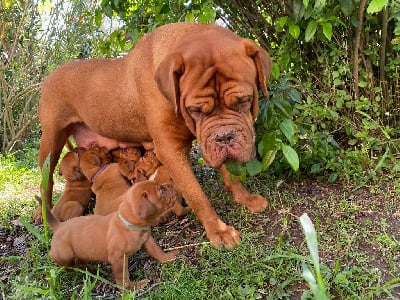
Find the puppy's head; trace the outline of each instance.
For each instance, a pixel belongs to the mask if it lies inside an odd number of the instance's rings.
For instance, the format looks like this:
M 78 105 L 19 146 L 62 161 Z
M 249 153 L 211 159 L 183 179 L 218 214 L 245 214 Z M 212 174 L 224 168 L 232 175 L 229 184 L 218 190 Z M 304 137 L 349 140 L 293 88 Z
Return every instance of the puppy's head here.
M 80 157 L 80 164 L 82 172 L 87 178 L 92 178 L 95 173 L 105 164 L 111 163 L 112 158 L 106 147 L 100 147 L 96 144 L 92 144 L 92 146 L 84 151 L 83 152 Z
M 120 169 L 122 175 L 130 180 L 134 178 L 134 172 L 137 161 L 141 158 L 141 153 L 139 149 L 133 147 L 129 147 L 121 149 L 120 148 L 118 161 Z
M 128 192 L 129 195 L 126 199 L 130 209 L 130 216 L 125 216 L 135 224 L 141 226 L 149 226 L 147 225 L 155 226 L 159 224 L 163 213 L 172 207 L 177 202 L 177 192 L 170 183 L 160 184 L 153 181 L 147 180 L 135 184 Z M 124 214 L 127 214 L 127 209 L 122 207 Z
M 155 172 L 157 168 L 161 165 L 160 161 L 157 158 L 154 152 L 154 151 L 149 150 L 151 151 L 146 151 L 145 153 L 136 164 L 135 170 L 135 174 L 141 173 L 147 178 Z
M 79 153 L 78 148 L 75 149 L 65 154 L 65 155 L 61 161 L 60 164 L 59 174 L 63 176 L 67 182 L 81 181 L 86 180 L 86 179 L 85 175 L 81 172 L 80 163 Z

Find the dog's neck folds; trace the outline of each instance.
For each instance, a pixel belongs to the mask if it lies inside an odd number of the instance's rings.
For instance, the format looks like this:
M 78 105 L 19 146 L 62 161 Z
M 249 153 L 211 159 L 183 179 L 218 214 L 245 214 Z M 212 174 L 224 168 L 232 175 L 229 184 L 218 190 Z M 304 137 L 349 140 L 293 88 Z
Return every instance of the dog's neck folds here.
M 118 217 L 127 228 L 132 231 L 146 231 L 150 229 L 152 227 L 150 226 L 138 226 L 131 223 L 122 216 L 121 213 L 118 213 Z

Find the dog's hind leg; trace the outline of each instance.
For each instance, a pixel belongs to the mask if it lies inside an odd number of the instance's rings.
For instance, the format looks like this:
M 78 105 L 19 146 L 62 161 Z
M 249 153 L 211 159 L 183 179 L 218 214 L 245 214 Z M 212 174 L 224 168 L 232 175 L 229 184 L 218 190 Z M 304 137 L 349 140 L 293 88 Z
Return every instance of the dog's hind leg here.
M 50 153 L 49 175 L 47 188 L 44 190 L 44 194 L 45 200 L 49 207 L 52 207 L 52 193 L 54 181 L 53 176 L 54 171 L 59 159 L 62 150 L 66 142 L 68 135 L 67 128 L 63 128 L 61 129 L 57 128 L 57 123 L 48 121 L 47 122 L 41 121 L 42 131 L 42 135 L 40 143 L 39 156 L 39 166 L 43 171 L 43 166 L 46 159 Z M 33 218 L 35 223 L 41 222 L 42 218 L 42 213 L 41 206 L 39 206 Z M 41 184 L 41 189 L 43 188 Z

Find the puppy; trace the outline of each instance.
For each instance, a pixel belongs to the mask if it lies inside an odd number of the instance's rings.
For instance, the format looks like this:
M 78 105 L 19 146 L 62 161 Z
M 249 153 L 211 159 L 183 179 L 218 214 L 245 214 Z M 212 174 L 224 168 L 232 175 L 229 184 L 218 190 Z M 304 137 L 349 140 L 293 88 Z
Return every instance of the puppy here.
M 65 221 L 71 218 L 81 216 L 86 208 L 88 207 L 92 194 L 91 187 L 91 183 L 80 170 L 80 154 L 85 150 L 82 148 L 76 148 L 66 154 L 61 161 L 59 172 L 65 179 L 64 191 L 60 199 L 56 203 L 51 212 L 61 221 Z
M 90 261 L 103 261 L 111 264 L 114 278 L 117 284 L 129 289 L 135 289 L 139 288 L 138 284 L 129 280 L 128 259 L 140 249 L 161 262 L 165 262 L 176 259 L 177 250 L 166 253 L 159 247 L 152 236 L 150 227 L 158 224 L 160 215 L 173 206 L 176 201 L 177 193 L 171 184 L 158 184 L 153 181 L 144 181 L 134 185 L 124 194 L 124 198 L 117 211 L 106 216 L 91 215 L 71 219 L 66 222 L 61 222 L 47 209 L 47 220 L 54 232 L 51 243 L 50 258 L 55 262 L 66 267 L 70 267 Z
M 130 186 L 129 182 L 122 176 L 119 165 L 120 164 L 111 162 L 112 158 L 111 155 L 105 147 L 100 147 L 94 143 L 91 147 L 82 153 L 80 163 L 82 172 L 92 183 L 92 190 L 96 197 L 96 203 L 94 209 L 94 214 L 102 215 L 106 215 L 117 210 L 119 206 L 120 202 L 119 196 L 123 195 L 128 190 Z
M 168 183 L 173 184 L 172 179 L 166 167 L 162 166 L 159 160 L 158 160 L 154 151 L 146 151 L 144 155 L 136 164 L 135 170 L 131 179 L 136 181 L 141 180 L 144 178 L 153 180 L 159 183 Z M 178 192 L 177 200 L 174 206 L 168 211 L 160 217 L 160 222 L 164 223 L 171 212 L 180 217 L 186 215 L 191 211 L 191 207 L 182 207 L 182 194 Z
M 138 148 L 132 147 L 128 147 L 126 148 L 119 148 L 112 151 L 111 152 L 112 157 L 114 162 L 117 162 L 119 165 L 121 174 L 129 180 L 132 180 L 133 177 L 136 164 L 140 159 L 142 155 L 141 156 L 141 152 Z
M 159 160 L 158 160 L 154 151 L 150 150 L 144 153 L 143 157 L 140 158 L 136 164 L 135 169 L 130 179 L 134 181 L 136 178 L 141 177 L 141 175 L 148 179 L 151 175 L 155 173 L 157 169 L 161 164 Z

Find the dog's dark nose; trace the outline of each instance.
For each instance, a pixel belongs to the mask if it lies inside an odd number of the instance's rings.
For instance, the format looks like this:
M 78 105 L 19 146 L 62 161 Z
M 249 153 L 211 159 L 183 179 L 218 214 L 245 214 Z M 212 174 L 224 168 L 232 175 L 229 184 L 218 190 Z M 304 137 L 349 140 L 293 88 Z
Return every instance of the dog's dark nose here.
M 214 134 L 214 139 L 217 143 L 222 144 L 228 144 L 236 137 L 237 131 L 235 130 L 230 130 L 226 131 L 221 131 Z

